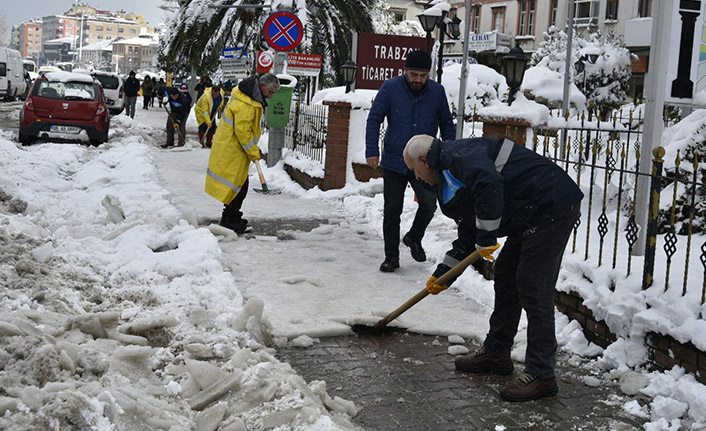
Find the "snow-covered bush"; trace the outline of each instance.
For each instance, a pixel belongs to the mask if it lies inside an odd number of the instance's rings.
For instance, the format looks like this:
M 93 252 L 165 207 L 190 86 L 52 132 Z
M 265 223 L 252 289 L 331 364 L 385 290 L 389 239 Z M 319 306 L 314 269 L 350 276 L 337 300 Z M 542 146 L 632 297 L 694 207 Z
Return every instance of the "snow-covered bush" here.
M 579 32 L 574 37 L 572 43 L 571 61 L 572 67 L 571 74 L 573 82 L 586 96 L 587 105 L 593 105 L 597 111 L 603 118 L 607 118 L 609 112 L 620 107 L 626 98 L 631 76 L 631 54 L 620 37 L 611 34 L 603 35 L 599 32 L 583 34 Z M 552 26 L 544 34 L 544 39 L 538 48 L 532 56 L 531 65 L 543 67 L 564 75 L 567 46 L 567 34 Z M 589 58 L 593 55 L 597 56 L 595 63 L 590 63 Z

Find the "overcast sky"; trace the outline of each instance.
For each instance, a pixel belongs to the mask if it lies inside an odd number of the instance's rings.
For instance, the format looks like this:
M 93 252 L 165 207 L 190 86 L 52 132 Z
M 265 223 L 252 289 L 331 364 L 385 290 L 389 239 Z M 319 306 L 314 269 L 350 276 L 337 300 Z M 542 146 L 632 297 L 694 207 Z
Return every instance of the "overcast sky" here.
M 8 25 L 11 26 L 20 24 L 24 20 L 63 13 L 69 10 L 75 2 L 71 0 L 0 0 L 1 7 L 0 12 L 5 15 Z M 167 12 L 157 7 L 164 4 L 163 0 L 84 0 L 83 2 L 93 7 L 104 10 L 115 11 L 122 9 L 128 12 L 132 12 L 142 14 L 150 26 L 155 26 L 161 22 L 165 21 Z

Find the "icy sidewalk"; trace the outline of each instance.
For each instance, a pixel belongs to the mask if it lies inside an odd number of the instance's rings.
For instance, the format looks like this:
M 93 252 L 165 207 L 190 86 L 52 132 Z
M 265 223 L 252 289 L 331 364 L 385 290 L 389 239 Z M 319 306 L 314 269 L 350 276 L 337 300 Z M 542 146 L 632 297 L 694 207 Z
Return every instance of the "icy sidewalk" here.
M 354 205 L 356 196 L 343 197 L 311 193 L 269 195 L 256 193 L 251 189 L 258 186 L 255 170 L 251 165 L 250 188 L 243 207 L 244 216 L 253 227 L 253 232 L 242 237 L 218 236 L 225 264 L 229 265 L 238 287 L 246 298 L 257 297 L 265 302 L 265 318 L 269 321 L 275 341 L 282 342 L 304 335 L 313 337 L 351 334 L 350 323 L 375 323 L 422 289 L 434 266 L 432 261 L 420 264 L 413 261 L 406 247 L 400 246 L 402 267 L 394 273 L 382 273 L 377 269 L 383 257 L 383 241 L 377 233 L 379 226 L 353 219 L 354 211 L 348 211 L 345 205 Z M 209 150 L 196 148 L 177 151 L 154 151 L 154 157 L 162 184 L 171 192 L 170 199 L 192 223 L 203 226 L 218 222 L 223 205 L 203 192 Z M 457 334 L 470 337 L 487 332 L 487 307 L 471 300 L 458 297 L 450 291 L 445 294 L 428 297 L 392 323 L 418 332 L 444 335 Z M 273 184 L 277 187 L 293 187 L 290 181 L 279 179 L 283 182 Z M 265 175 L 277 175 L 277 168 L 265 169 Z

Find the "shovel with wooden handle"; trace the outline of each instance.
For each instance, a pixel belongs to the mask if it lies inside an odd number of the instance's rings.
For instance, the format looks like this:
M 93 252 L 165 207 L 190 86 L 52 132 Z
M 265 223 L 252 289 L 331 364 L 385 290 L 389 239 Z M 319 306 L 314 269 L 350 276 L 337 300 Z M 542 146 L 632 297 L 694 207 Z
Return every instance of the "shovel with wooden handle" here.
M 384 331 L 386 325 L 430 294 L 425 287 L 418 293 L 392 312 L 372 326 L 361 324 L 352 325 L 351 329 L 356 333 L 369 334 L 376 333 Z M 445 285 L 452 279 L 461 274 L 467 267 L 480 258 L 480 252 L 476 250 L 466 258 L 450 269 L 436 280 L 436 284 Z
M 254 161 L 258 174 L 260 183 L 262 188 L 260 189 L 255 188 L 254 190 L 259 193 L 268 194 L 280 194 L 282 190 L 269 188 L 266 183 L 262 170 L 259 163 L 259 159 Z

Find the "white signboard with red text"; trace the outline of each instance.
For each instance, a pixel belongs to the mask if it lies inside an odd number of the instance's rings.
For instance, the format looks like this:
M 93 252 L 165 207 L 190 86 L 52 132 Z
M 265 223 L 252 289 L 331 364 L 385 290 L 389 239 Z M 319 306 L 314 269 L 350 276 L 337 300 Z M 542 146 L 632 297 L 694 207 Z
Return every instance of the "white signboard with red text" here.
M 314 54 L 288 53 L 287 56 L 287 73 L 292 75 L 301 76 L 318 76 L 320 72 L 322 64 L 322 56 Z

